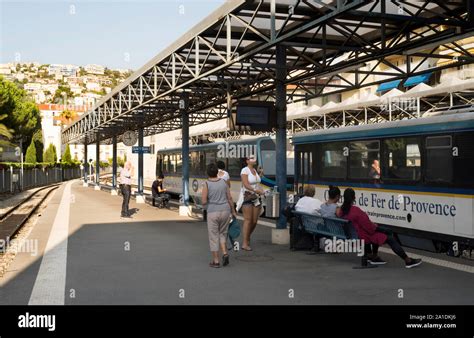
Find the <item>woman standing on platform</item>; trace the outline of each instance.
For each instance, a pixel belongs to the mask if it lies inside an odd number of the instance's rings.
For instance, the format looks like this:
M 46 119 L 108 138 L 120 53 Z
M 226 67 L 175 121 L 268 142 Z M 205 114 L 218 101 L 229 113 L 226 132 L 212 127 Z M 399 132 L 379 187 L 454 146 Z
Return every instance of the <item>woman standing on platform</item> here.
M 250 240 L 251 235 L 256 227 L 261 210 L 260 196 L 264 195 L 264 191 L 260 189 L 259 184 L 261 181 L 260 176 L 255 168 L 256 160 L 254 156 L 246 157 L 246 166 L 241 171 L 242 186 L 238 202 L 237 203 L 237 209 L 239 211 L 241 207 L 244 218 L 243 227 L 243 240 L 241 249 L 247 251 L 251 251 Z
M 216 164 L 212 163 L 207 166 L 208 180 L 204 183 L 202 191 L 202 202 L 207 211 L 207 220 L 210 249 L 212 256 L 210 267 L 216 268 L 220 268 L 219 255 L 219 246 L 223 254 L 222 261 L 223 266 L 229 265 L 229 257 L 226 244 L 227 240 L 228 226 L 231 214 L 236 218 L 236 214 L 229 188 L 225 180 L 218 177 L 218 168 Z

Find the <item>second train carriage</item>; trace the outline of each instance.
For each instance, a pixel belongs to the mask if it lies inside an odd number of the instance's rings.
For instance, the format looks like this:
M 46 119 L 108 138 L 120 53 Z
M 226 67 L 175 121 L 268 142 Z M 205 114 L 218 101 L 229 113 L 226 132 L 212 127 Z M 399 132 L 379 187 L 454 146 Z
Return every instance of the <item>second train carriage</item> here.
M 263 170 L 262 180 L 261 185 L 263 190 L 270 190 L 275 184 L 276 164 L 275 143 L 275 139 L 268 136 L 223 142 L 217 142 L 200 145 L 190 146 L 189 155 L 190 170 L 189 177 L 190 186 L 189 191 L 191 197 L 201 194 L 201 184 L 207 179 L 206 172 L 206 166 L 211 163 L 215 163 L 218 161 L 223 161 L 230 176 L 231 182 L 231 193 L 234 201 L 237 201 L 241 186 L 241 182 L 240 173 L 243 166 L 242 158 L 248 155 L 255 155 L 257 159 L 257 166 Z M 181 148 L 172 148 L 157 151 L 157 158 L 156 169 L 157 175 L 161 172 L 164 176 L 164 187 L 173 194 L 178 195 L 182 193 L 182 167 Z M 288 141 L 287 148 L 287 181 L 289 190 L 293 189 L 294 165 L 293 160 L 294 154 L 292 147 Z

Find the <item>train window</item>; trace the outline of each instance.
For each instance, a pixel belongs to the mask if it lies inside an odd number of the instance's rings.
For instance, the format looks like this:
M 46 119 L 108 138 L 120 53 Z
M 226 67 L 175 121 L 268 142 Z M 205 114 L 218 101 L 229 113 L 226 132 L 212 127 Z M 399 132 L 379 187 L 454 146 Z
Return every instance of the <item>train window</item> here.
M 309 183 L 312 177 L 313 154 L 313 153 L 309 151 L 303 151 L 299 153 L 299 177 L 301 178 L 301 182 L 304 183 Z
M 182 155 L 180 154 L 176 154 L 176 173 L 181 174 L 182 172 Z
M 321 178 L 334 178 L 345 179 L 347 171 L 347 158 L 344 153 L 346 145 L 346 142 L 337 142 L 333 143 L 321 144 L 321 167 L 320 172 Z
M 349 147 L 350 153 L 349 155 L 350 159 L 349 177 L 356 179 L 376 179 L 380 178 L 380 171 L 378 171 L 373 169 L 376 161 L 379 161 L 380 153 L 380 143 L 377 139 L 373 141 L 359 141 L 351 142 Z
M 201 175 L 200 164 L 200 152 L 196 151 L 192 151 L 191 153 L 190 151 L 190 173 L 193 175 Z
M 170 161 L 169 168 L 169 172 L 171 173 L 175 173 L 176 164 L 175 160 L 177 155 L 173 154 L 169 156 Z
M 434 136 L 432 137 L 426 137 L 425 145 L 426 151 L 425 179 L 427 182 L 440 183 L 450 183 L 453 178 L 453 167 L 452 144 L 452 140 L 451 136 Z
M 208 165 L 211 163 L 216 163 L 217 161 L 217 151 L 213 149 L 210 149 L 205 152 L 205 164 L 207 169 L 207 165 Z
M 455 145 L 457 153 L 453 158 L 454 162 L 455 183 L 463 187 L 472 186 L 474 183 L 474 132 L 465 133 L 459 134 L 455 136 Z
M 262 163 L 261 163 L 263 170 L 265 176 L 270 177 L 274 177 L 276 174 L 276 150 L 275 141 L 271 139 L 265 139 L 260 142 L 259 148 L 260 146 L 260 156 Z
M 383 163 L 382 174 L 383 178 L 398 180 L 407 180 L 418 181 L 421 176 L 421 155 L 419 141 L 417 138 L 396 138 L 384 140 L 385 150 L 385 157 Z
M 168 167 L 169 155 L 165 154 L 163 157 L 163 172 L 165 173 L 169 173 Z
M 233 177 L 240 177 L 240 173 L 242 168 L 242 160 L 239 158 L 232 158 L 232 157 L 228 159 L 228 171 L 230 176 Z

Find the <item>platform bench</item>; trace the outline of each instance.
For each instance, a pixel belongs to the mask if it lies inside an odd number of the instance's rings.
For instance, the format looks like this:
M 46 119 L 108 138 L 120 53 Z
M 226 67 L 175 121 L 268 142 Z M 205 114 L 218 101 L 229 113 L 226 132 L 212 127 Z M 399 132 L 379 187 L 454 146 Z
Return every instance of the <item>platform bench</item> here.
M 356 230 L 350 221 L 339 218 L 323 217 L 319 215 L 295 211 L 293 211 L 293 214 L 297 219 L 304 231 L 313 235 L 322 237 L 326 237 L 330 239 L 334 238 L 344 240 L 358 240 L 359 238 Z M 358 268 L 376 267 L 367 263 L 367 254 L 369 244 L 365 244 L 364 251 L 364 256 L 361 257 L 361 264 Z M 319 241 L 317 247 L 319 250 Z

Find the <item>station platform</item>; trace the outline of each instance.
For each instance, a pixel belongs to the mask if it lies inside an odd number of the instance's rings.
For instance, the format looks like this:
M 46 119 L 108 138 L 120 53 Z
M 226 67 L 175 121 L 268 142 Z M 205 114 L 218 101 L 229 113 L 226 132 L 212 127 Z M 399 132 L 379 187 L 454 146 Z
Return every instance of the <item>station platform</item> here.
M 387 265 L 372 269 L 359 270 L 351 268 L 360 262 L 355 254 L 326 254 L 308 255 L 303 251 L 290 251 L 288 246 L 271 244 L 271 227 L 262 220 L 252 238 L 253 252 L 230 252 L 230 266 L 212 270 L 208 265 L 210 258 L 206 224 L 198 218 L 178 216 L 177 208 L 159 209 L 147 204 L 137 204 L 132 200 L 129 207 L 136 211 L 132 219 L 120 219 L 121 197 L 83 186 L 80 180 L 63 183 L 50 197 L 40 216 L 35 219 L 27 238 L 38 242 L 36 257 L 29 252 L 19 252 L 0 279 L 0 305 L 48 304 L 65 305 L 194 304 L 310 304 L 319 305 L 338 304 L 409 305 L 474 304 L 474 275 L 467 265 L 467 269 L 451 268 L 450 264 L 468 264 L 460 259 L 455 262 L 446 259 L 446 267 L 426 262 L 415 269 L 406 269 L 399 258 L 384 251 L 380 255 L 387 260 Z

